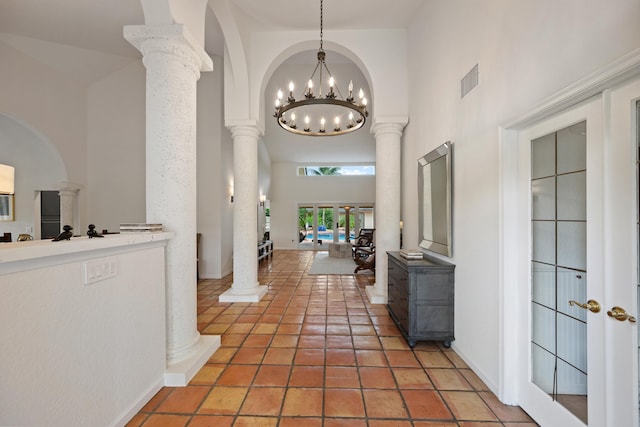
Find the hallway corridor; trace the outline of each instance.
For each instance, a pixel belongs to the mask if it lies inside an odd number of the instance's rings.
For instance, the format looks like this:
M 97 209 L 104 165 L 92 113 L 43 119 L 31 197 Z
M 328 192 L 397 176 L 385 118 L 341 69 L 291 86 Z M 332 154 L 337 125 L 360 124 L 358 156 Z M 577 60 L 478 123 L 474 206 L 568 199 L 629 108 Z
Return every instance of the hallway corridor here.
M 519 408 L 502 405 L 481 381 L 451 349 L 446 349 L 437 343 L 419 342 L 412 351 L 387 313 L 385 306 L 369 304 L 364 287 L 373 283 L 375 275 L 308 275 L 314 252 L 300 251 L 275 251 L 272 258 L 259 262 L 259 283 L 270 287 L 268 293 L 259 303 L 218 303 L 218 296 L 232 284 L 231 276 L 218 280 L 201 280 L 198 285 L 198 328 L 202 334 L 218 334 L 222 336 L 222 345 L 186 387 L 165 387 L 128 423 L 128 427 L 412 427 L 532 427 L 537 425 Z

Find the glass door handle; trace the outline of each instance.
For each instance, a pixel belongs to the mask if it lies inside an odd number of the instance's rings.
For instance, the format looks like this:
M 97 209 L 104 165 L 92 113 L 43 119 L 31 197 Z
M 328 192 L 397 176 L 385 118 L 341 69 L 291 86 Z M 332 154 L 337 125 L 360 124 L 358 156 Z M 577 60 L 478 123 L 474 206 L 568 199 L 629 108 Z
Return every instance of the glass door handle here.
M 607 311 L 607 315 L 620 321 L 624 321 L 627 320 L 631 323 L 636 323 L 636 319 L 634 316 L 630 316 L 623 308 L 616 306 L 615 306 L 609 311 Z
M 586 304 L 584 303 L 580 303 L 574 300 L 571 300 L 568 302 L 570 306 L 572 306 L 576 305 L 581 308 L 589 310 L 594 313 L 596 313 L 600 312 L 601 308 L 599 303 L 595 300 L 589 299 Z

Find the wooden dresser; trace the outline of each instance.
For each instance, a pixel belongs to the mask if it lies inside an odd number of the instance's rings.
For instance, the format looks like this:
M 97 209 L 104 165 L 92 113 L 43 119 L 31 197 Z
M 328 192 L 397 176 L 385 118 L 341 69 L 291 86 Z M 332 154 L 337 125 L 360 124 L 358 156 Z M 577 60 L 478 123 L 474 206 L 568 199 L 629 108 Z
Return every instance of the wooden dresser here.
M 408 260 L 402 257 L 399 252 L 388 252 L 388 311 L 405 337 L 410 347 L 414 347 L 417 341 L 442 341 L 445 347 L 449 347 L 454 339 L 454 265 L 435 258 L 425 255 L 422 260 Z

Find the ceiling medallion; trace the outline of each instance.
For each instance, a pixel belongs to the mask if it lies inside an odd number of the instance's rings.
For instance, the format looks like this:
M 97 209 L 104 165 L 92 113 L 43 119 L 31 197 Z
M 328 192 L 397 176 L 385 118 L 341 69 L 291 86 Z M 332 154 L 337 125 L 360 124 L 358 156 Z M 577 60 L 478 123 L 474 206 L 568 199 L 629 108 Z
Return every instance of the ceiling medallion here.
M 296 100 L 294 96 L 295 85 L 292 80 L 289 84 L 289 95 L 285 102 L 283 98 L 283 92 L 279 89 L 276 100 L 274 116 L 281 127 L 285 130 L 295 134 L 311 136 L 334 136 L 341 135 L 355 131 L 363 126 L 368 115 L 367 106 L 367 100 L 362 89 L 359 90 L 358 102 L 355 102 L 353 95 L 353 84 L 351 80 L 348 87 L 348 96 L 344 99 L 340 99 L 342 95 L 325 62 L 325 52 L 323 48 L 323 0 L 320 0 L 320 47 L 317 53 L 317 63 L 309 80 L 302 100 Z M 322 91 L 322 82 L 323 68 L 329 76 L 328 84 L 329 89 L 327 94 L 323 96 Z M 318 73 L 318 95 L 314 94 L 314 78 Z M 331 118 L 332 122 L 328 124 L 326 117 Z M 296 121 L 303 117 L 301 124 Z

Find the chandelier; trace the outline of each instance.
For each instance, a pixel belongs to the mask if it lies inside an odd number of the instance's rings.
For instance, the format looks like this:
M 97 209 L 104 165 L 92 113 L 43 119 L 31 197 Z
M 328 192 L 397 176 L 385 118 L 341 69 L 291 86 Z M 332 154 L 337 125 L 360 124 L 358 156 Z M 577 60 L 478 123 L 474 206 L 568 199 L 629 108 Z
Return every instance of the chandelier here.
M 367 106 L 367 100 L 362 89 L 359 90 L 358 101 L 354 101 L 352 80 L 348 86 L 348 95 L 344 100 L 335 80 L 328 68 L 325 61 L 326 56 L 323 47 L 323 0 L 320 0 L 320 47 L 317 53 L 317 63 L 303 93 L 304 99 L 296 100 L 294 93 L 295 86 L 293 80 L 289 84 L 289 94 L 287 100 L 283 99 L 283 92 L 279 89 L 276 100 L 274 116 L 280 126 L 285 130 L 295 134 L 313 136 L 334 136 L 349 133 L 361 128 L 364 124 L 368 115 Z M 328 91 L 323 96 L 323 69 L 328 76 Z M 317 84 L 317 95 L 314 91 L 316 74 L 318 75 Z

